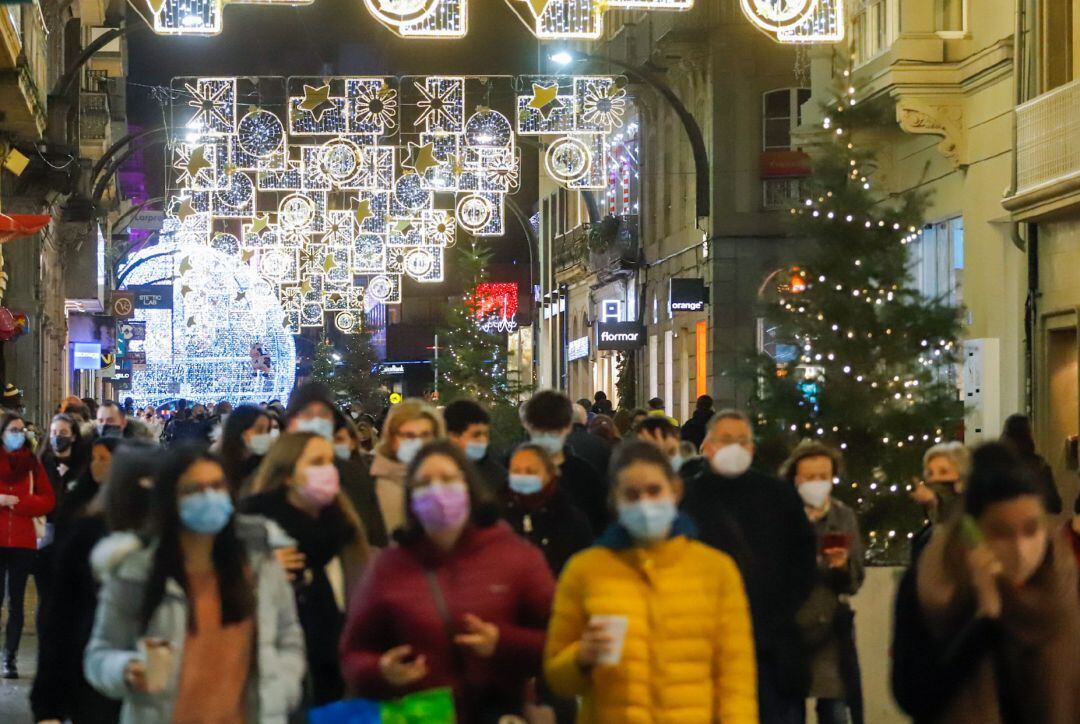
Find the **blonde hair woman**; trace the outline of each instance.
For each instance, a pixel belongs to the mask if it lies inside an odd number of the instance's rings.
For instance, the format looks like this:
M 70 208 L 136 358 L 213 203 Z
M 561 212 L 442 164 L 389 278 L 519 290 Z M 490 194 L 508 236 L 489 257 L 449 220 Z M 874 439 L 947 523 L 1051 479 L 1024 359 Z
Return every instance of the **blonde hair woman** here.
M 420 400 L 408 399 L 391 408 L 383 427 L 382 435 L 376 447 L 370 473 L 375 480 L 376 492 L 386 529 L 391 534 L 405 523 L 405 479 L 406 469 L 424 445 L 437 439 L 445 438 L 445 427 L 441 416 L 437 410 Z
M 935 445 L 928 449 L 923 458 L 923 480 L 912 493 L 913 499 L 925 507 L 929 518 L 934 521 L 947 517 L 953 509 L 963 490 L 965 481 L 970 471 L 970 452 L 961 442 L 948 442 Z
M 305 636 L 309 669 L 313 686 L 311 701 L 304 703 L 318 705 L 341 699 L 344 692 L 337 661 L 336 645 L 343 626 L 345 603 L 369 556 L 369 551 L 364 527 L 354 508 L 342 491 L 331 442 L 320 434 L 294 432 L 282 435 L 266 455 L 254 478 L 252 495 L 240 503 L 244 512 L 261 515 L 275 522 L 294 543 L 279 550 L 278 555 L 294 583 L 300 620 Z M 335 559 L 339 561 L 343 582 L 328 574 L 328 567 Z

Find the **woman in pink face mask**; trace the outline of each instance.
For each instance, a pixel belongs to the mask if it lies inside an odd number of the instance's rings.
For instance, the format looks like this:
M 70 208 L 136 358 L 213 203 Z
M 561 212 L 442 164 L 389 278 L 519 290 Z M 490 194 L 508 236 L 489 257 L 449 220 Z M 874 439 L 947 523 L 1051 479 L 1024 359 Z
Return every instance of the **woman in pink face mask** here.
M 540 551 L 515 535 L 506 523 L 498 520 L 498 509 L 486 497 L 478 473 L 458 447 L 446 440 L 425 445 L 406 472 L 405 524 L 396 535 L 399 545 L 382 550 L 371 565 L 353 601 L 341 645 L 342 672 L 349 687 L 363 698 L 388 699 L 440 686 L 454 689 L 458 722 L 465 724 L 495 722 L 505 715 L 522 713 L 526 683 L 540 673 L 541 655 L 555 582 Z
M 896 609 L 893 685 L 897 701 L 916 721 L 967 724 L 1019 721 L 1047 724 L 1073 724 L 1080 720 L 1080 610 L 1075 561 L 1067 539 L 1058 532 L 1048 513 L 1040 484 L 1009 449 L 998 443 L 976 449 L 963 503 L 964 516 L 938 526 L 920 557 L 901 583 Z
M 283 434 L 269 451 L 254 476 L 251 496 L 241 501 L 239 507 L 243 512 L 261 515 L 276 523 L 281 532 L 271 543 L 294 586 L 299 616 L 305 634 L 311 695 L 307 705 L 319 705 L 340 699 L 344 691 L 338 667 L 336 645 L 342 629 L 347 600 L 360 576 L 369 554 L 363 524 L 347 497 L 342 494 L 332 443 L 320 434 L 291 432 Z

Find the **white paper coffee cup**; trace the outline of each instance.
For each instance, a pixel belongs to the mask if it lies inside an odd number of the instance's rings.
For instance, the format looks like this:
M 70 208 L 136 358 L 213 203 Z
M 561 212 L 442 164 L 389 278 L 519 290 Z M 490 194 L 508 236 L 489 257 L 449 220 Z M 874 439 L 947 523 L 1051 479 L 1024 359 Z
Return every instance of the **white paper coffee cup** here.
M 590 617 L 590 624 L 600 624 L 611 637 L 612 641 L 609 649 L 598 658 L 597 663 L 601 665 L 615 666 L 620 663 L 629 623 L 628 617 L 621 615 L 596 614 Z
M 146 674 L 147 692 L 152 694 L 165 692 L 172 674 L 173 656 L 171 644 L 163 639 L 143 638 L 138 641 L 138 650 L 146 668 Z

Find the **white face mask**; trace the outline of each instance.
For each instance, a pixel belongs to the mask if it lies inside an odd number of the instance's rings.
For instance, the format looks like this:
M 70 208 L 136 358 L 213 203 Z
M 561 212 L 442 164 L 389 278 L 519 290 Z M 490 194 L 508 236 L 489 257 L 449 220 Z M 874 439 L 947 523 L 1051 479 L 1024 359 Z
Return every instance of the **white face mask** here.
M 721 476 L 729 478 L 737 478 L 744 474 L 749 468 L 753 459 L 752 454 L 740 444 L 730 444 L 716 451 L 710 461 L 712 469 Z
M 819 509 L 823 507 L 828 498 L 832 488 L 832 481 L 828 480 L 814 480 L 797 484 L 797 490 L 805 505 L 814 509 Z
M 270 433 L 264 433 L 262 434 L 256 434 L 251 437 L 248 443 L 248 449 L 253 455 L 262 456 L 266 455 L 276 438 L 276 436 Z

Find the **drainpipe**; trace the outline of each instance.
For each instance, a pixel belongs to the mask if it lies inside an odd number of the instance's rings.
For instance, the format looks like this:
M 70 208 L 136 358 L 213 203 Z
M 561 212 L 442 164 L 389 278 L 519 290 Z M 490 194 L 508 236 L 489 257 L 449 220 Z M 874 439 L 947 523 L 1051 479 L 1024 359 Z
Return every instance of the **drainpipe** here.
M 1035 337 L 1037 330 L 1039 286 L 1038 230 L 1037 224 L 1028 224 L 1026 242 L 1021 233 L 1022 222 L 1012 222 L 1010 236 L 1015 246 L 1026 253 L 1027 269 L 1027 286 L 1025 302 L 1024 333 L 1024 409 L 1030 417 L 1034 411 Z M 1025 100 L 1028 75 L 1025 71 L 1028 60 L 1025 30 L 1029 0 L 1018 0 L 1014 22 L 1014 49 L 1013 64 L 1014 104 L 1011 134 L 1013 152 L 1012 156 L 1010 187 L 1005 196 L 1014 196 L 1018 189 L 1018 127 L 1016 109 Z

